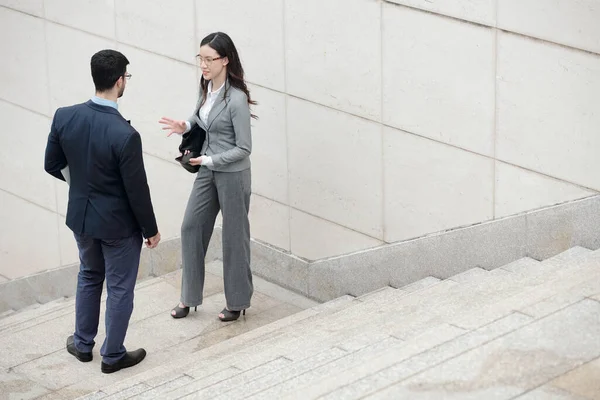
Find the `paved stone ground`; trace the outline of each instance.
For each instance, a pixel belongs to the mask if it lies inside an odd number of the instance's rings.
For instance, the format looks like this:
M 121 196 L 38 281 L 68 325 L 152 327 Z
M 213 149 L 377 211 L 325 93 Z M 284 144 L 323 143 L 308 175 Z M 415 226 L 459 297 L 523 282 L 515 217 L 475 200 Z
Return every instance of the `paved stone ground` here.
M 600 252 L 577 247 L 541 263 L 526 258 L 492 271 L 476 268 L 442 281 L 431 277 L 400 289 L 387 287 L 357 298 L 345 296 L 326 304 L 297 306 L 281 300 L 282 295 L 258 295 L 255 309 L 245 319 L 224 326 L 215 319 L 223 300 L 214 277 L 206 289 L 214 291 L 199 314 L 181 321 L 170 320 L 167 309 L 172 306 L 171 294 L 178 277 L 170 276 L 139 285 L 139 303 L 129 342 L 149 347 L 151 354 L 141 366 L 104 377 L 99 371 L 98 361 L 81 365 L 64 351 L 64 337 L 73 306 L 56 302 L 52 319 L 38 309 L 0 319 L 0 364 L 6 371 L 0 376 L 0 393 L 7 398 L 71 399 L 80 396 L 84 399 L 357 399 L 561 399 L 600 399 L 599 372 L 600 356 Z
M 74 299 L 63 299 L 15 313 L 0 320 L 0 399 L 32 399 L 42 395 L 46 398 L 63 399 L 74 398 L 126 377 L 160 365 L 166 360 L 171 360 L 217 343 L 318 304 L 256 277 L 253 305 L 237 323 L 223 323 L 216 317 L 225 304 L 220 261 L 207 265 L 204 305 L 184 319 L 174 321 L 169 314 L 170 309 L 178 303 L 181 278 L 181 270 L 139 283 L 136 288 L 135 306 L 125 345 L 131 349 L 143 346 L 148 352 L 148 358 L 138 366 L 112 375 L 101 374 L 99 348 L 104 338 L 104 327 L 101 323 L 94 351 L 94 360 L 89 363 L 79 363 L 65 351 L 66 336 L 72 334 L 74 323 Z M 99 319 L 104 322 L 104 309 Z

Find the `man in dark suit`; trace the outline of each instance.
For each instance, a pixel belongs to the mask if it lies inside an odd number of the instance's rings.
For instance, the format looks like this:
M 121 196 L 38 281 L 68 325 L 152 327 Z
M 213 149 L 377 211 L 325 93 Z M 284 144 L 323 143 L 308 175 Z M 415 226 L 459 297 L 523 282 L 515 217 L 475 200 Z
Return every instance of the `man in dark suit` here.
M 122 54 L 113 50 L 102 50 L 91 57 L 91 71 L 97 94 L 85 103 L 57 109 L 54 116 L 45 154 L 45 170 L 58 179 L 64 180 L 63 171 L 67 175 L 70 186 L 66 224 L 74 233 L 81 261 L 77 287 L 75 333 L 67 339 L 67 350 L 81 362 L 92 361 L 92 350 L 98 327 L 103 283 L 106 278 L 108 296 L 106 303 L 106 338 L 100 350 L 102 357 L 101 372 L 110 373 L 138 364 L 146 357 L 144 348 L 128 352 L 123 345 L 133 307 L 134 290 L 144 236 L 148 248 L 155 248 L 160 240 L 143 162 L 140 134 L 118 112 L 117 99 L 123 95 L 127 79 L 132 76 L 127 72 L 128 59 Z

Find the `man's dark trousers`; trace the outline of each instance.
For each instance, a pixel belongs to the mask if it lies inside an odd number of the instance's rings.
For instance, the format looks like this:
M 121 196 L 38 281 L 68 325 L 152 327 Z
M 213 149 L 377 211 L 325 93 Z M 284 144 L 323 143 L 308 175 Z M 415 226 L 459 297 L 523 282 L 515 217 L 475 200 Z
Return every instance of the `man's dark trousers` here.
M 106 330 L 106 338 L 100 350 L 104 363 L 113 364 L 120 360 L 127 352 L 123 344 L 125 339 L 130 317 L 133 310 L 134 290 L 139 266 L 140 256 L 143 239 L 141 233 L 122 239 L 103 240 L 75 234 L 75 238 L 79 249 L 80 263 L 76 299 L 76 327 L 74 337 L 74 343 L 77 349 L 82 352 L 91 352 L 98 329 L 103 282 L 106 276 L 107 291 L 106 314 L 105 318 Z

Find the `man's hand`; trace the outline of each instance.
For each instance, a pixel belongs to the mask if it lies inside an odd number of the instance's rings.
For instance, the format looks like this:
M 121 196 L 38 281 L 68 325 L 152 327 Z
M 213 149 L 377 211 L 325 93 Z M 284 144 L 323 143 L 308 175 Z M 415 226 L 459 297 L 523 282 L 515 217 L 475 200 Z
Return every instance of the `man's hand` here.
M 158 233 L 154 236 L 146 239 L 146 247 L 152 249 L 156 248 L 161 239 L 161 237 L 160 233 Z
M 163 125 L 163 130 L 171 130 L 167 135 L 169 138 L 174 133 L 178 134 L 182 134 L 186 131 L 187 127 L 185 121 L 181 120 L 174 120 L 166 117 L 162 117 L 158 122 Z

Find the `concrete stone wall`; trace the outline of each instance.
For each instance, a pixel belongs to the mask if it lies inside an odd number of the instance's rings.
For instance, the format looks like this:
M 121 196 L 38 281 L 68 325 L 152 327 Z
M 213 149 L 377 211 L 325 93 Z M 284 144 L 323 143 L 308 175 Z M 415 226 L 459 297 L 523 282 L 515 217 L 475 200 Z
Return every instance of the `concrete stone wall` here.
M 449 0 L 445 1 L 409 0 L 380 1 L 372 0 L 177 0 L 0 0 L 0 116 L 3 121 L 0 141 L 0 282 L 77 262 L 77 253 L 70 231 L 64 225 L 68 187 L 43 173 L 43 153 L 52 115 L 59 106 L 85 101 L 94 93 L 88 65 L 91 54 L 103 48 L 117 48 L 130 58 L 132 78 L 119 109 L 142 134 L 150 183 L 163 239 L 176 238 L 193 178 L 173 161 L 179 140 L 165 137 L 157 122 L 162 115 L 186 119 L 196 102 L 198 73 L 194 58 L 202 36 L 217 30 L 229 32 L 239 48 L 260 119 L 253 123 L 253 192 L 251 218 L 253 237 L 306 259 L 320 259 L 502 217 L 595 194 L 600 190 L 600 134 L 600 23 L 600 0 Z

